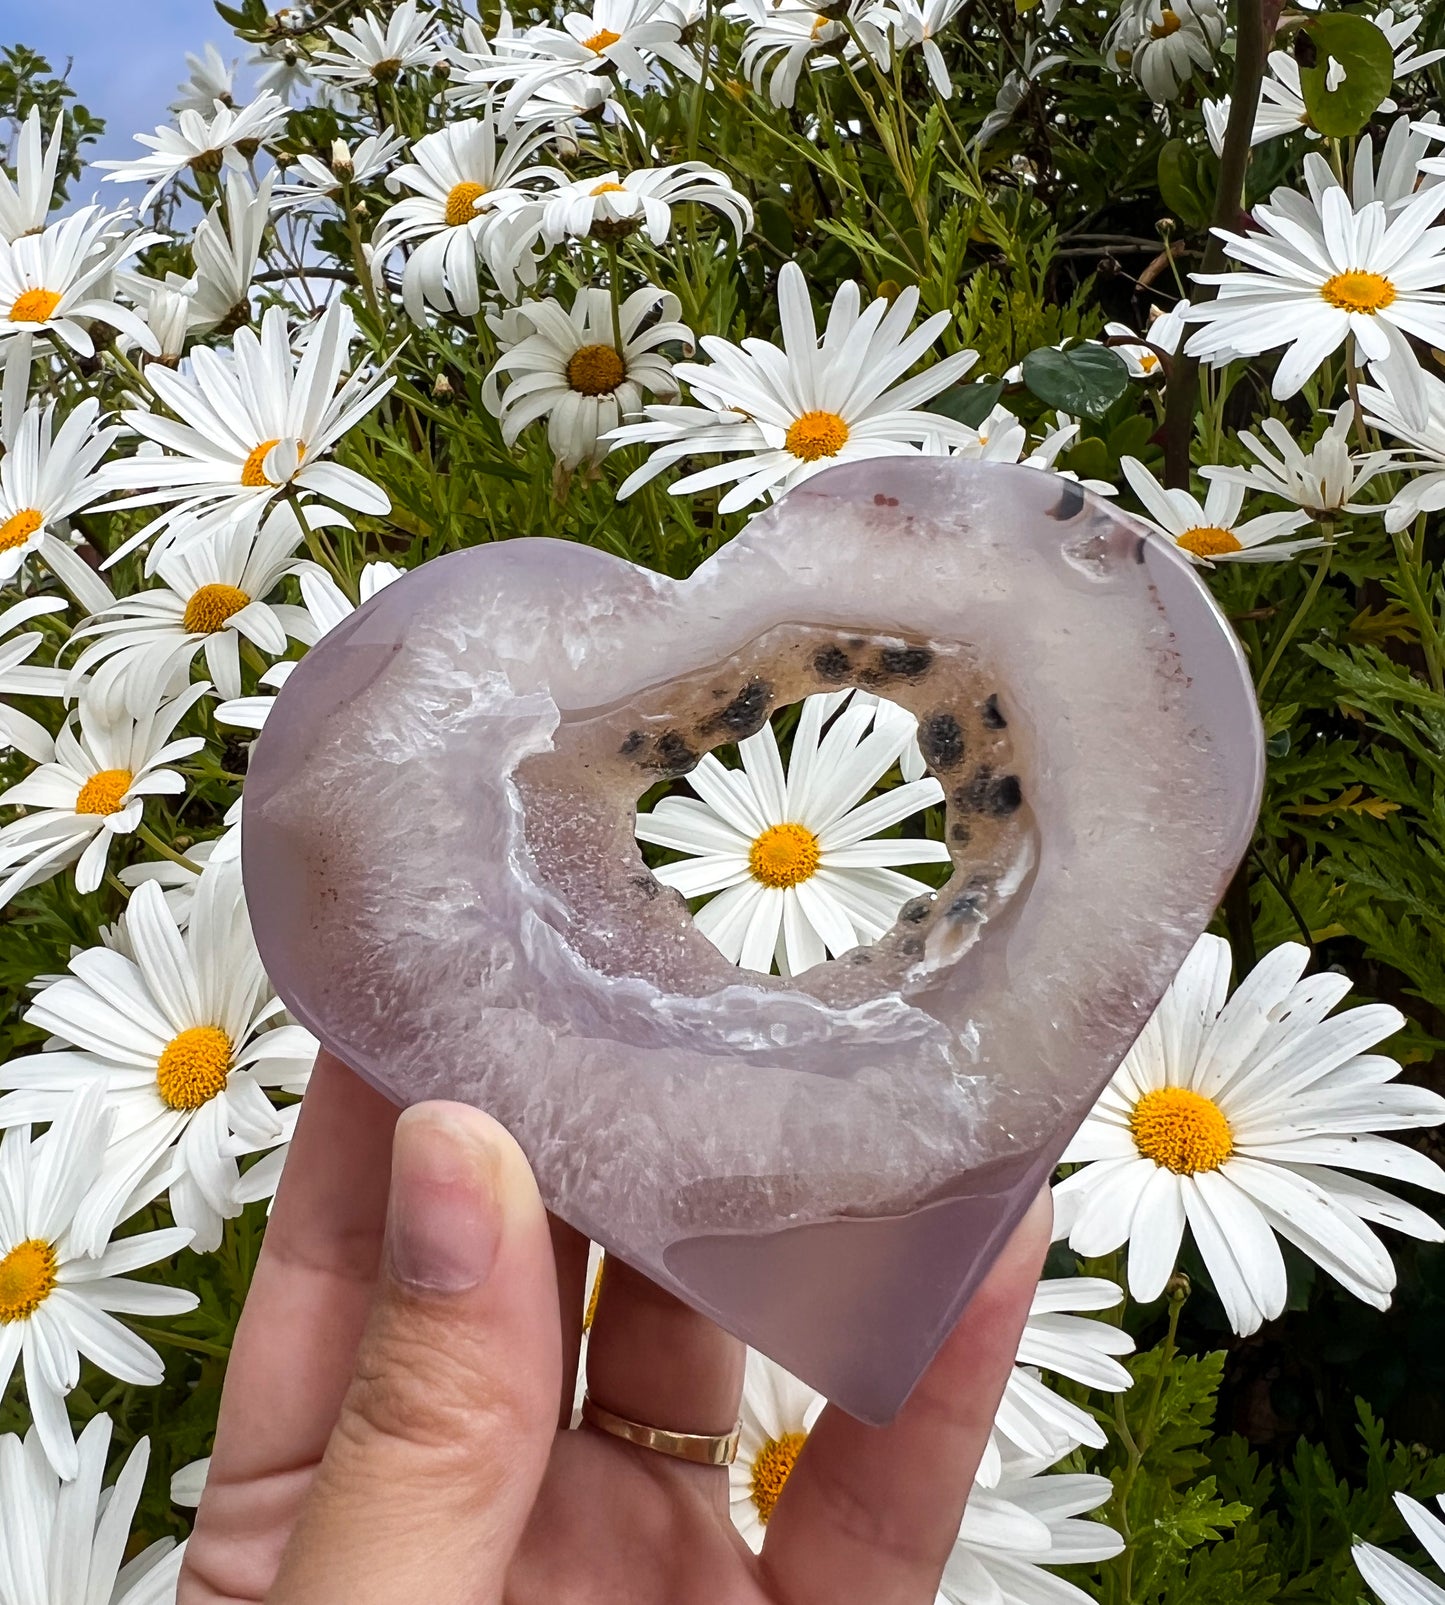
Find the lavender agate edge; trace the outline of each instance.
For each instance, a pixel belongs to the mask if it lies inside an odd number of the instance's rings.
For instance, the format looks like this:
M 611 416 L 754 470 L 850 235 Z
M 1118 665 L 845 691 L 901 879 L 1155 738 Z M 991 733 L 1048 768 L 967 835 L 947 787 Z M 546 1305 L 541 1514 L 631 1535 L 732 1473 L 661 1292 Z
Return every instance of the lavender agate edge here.
M 308 652 L 285 686 L 251 757 L 242 847 L 252 918 L 265 965 L 291 1011 L 344 1061 L 399 1103 L 446 1096 L 487 1108 L 518 1137 L 554 1212 L 868 1422 L 896 1413 L 1208 920 L 1247 845 L 1262 788 L 1263 742 L 1249 674 L 1233 634 L 1182 554 L 1074 483 L 1023 467 L 910 457 L 838 466 L 799 486 L 681 583 L 582 545 L 536 538 L 481 545 L 428 562 L 379 593 Z M 807 693 L 848 686 L 870 688 L 918 713 L 925 755 L 944 786 L 952 879 L 911 903 L 881 943 L 786 980 L 734 969 L 693 926 L 684 901 L 651 877 L 632 833 L 636 798 Z

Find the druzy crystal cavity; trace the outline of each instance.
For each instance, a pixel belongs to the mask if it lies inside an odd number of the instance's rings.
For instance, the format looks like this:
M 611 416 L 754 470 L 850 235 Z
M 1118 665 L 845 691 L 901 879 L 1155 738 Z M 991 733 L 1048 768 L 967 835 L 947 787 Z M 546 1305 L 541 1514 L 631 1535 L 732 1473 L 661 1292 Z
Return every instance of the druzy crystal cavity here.
M 1071 482 L 1027 468 L 908 457 L 835 468 L 795 490 L 682 582 L 588 547 L 535 538 L 483 545 L 429 562 L 378 594 L 309 652 L 285 686 L 251 760 L 243 852 L 253 918 L 267 968 L 292 1011 L 347 1063 L 398 1101 L 455 1097 L 489 1109 L 524 1145 L 552 1210 L 863 1418 L 881 1422 L 897 1410 L 1205 925 L 1246 846 L 1262 783 L 1262 740 L 1249 677 L 1233 635 L 1182 555 Z M 882 941 L 785 980 L 732 968 L 648 870 L 632 831 L 638 797 L 808 694 L 852 686 L 876 692 L 918 715 L 922 752 L 944 789 L 950 880 L 910 902 Z

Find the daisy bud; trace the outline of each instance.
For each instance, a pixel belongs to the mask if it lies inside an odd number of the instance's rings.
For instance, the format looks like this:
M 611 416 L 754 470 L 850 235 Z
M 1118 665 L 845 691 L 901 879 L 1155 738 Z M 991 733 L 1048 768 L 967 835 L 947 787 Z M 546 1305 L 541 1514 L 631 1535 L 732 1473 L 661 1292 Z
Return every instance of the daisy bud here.
M 1169 1279 L 1166 1285 L 1165 1294 L 1170 1301 L 1176 1303 L 1182 1303 L 1189 1297 L 1192 1290 L 1191 1282 L 1185 1273 L 1176 1271 Z
M 433 399 L 439 406 L 449 406 L 456 400 L 457 394 L 456 389 L 445 373 L 440 373 L 434 382 L 431 393 Z
M 353 157 L 347 144 L 342 138 L 337 138 L 332 141 L 330 164 L 332 170 L 339 178 L 346 179 L 351 177 L 354 171 Z
M 146 312 L 146 321 L 160 348 L 159 353 L 153 360 L 171 368 L 178 366 L 184 347 L 191 303 L 190 297 L 182 291 L 167 287 L 158 287 L 151 293 Z

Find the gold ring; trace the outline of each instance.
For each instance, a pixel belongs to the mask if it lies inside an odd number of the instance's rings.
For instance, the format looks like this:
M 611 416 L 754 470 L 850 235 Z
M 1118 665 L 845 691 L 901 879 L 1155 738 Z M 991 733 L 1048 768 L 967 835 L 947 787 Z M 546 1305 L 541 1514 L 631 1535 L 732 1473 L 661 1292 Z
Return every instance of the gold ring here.
M 741 1421 L 724 1434 L 689 1434 L 658 1428 L 620 1416 L 597 1404 L 588 1394 L 584 1394 L 581 1413 L 585 1423 L 600 1431 L 640 1447 L 696 1464 L 714 1466 L 729 1466 L 736 1457 L 740 1435 Z

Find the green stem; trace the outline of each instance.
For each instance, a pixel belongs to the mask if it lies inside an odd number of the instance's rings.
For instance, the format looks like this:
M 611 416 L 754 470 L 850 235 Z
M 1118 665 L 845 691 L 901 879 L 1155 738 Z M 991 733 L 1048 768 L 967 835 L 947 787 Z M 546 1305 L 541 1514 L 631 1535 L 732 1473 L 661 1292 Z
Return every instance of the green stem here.
M 368 308 L 376 322 L 380 333 L 383 321 L 381 309 L 376 294 L 371 271 L 366 259 L 356 206 L 353 202 L 351 180 L 344 180 L 342 184 L 342 206 L 358 281 Z
M 704 108 L 706 101 L 716 0 L 706 0 L 704 14 L 700 72 L 690 125 L 688 147 L 688 160 L 696 159 L 700 143 Z
M 187 858 L 161 839 L 149 826 L 142 822 L 137 828 L 136 835 L 155 851 L 168 860 L 196 875 L 202 874 L 202 866 Z
M 1266 10 L 1275 21 L 1279 9 L 1273 0 L 1235 0 L 1232 7 L 1236 45 L 1230 111 L 1220 163 L 1220 176 L 1199 273 L 1212 274 L 1222 271 L 1226 260 L 1224 244 L 1217 231 L 1232 227 L 1242 204 L 1253 130 L 1273 27 L 1266 27 Z M 1198 403 L 1198 358 L 1186 356 L 1181 348 L 1166 394 L 1165 447 L 1165 485 L 1170 488 L 1188 488 L 1193 425 Z M 1196 285 L 1196 305 L 1214 297 L 1214 285 Z
M 1275 645 L 1257 683 L 1257 694 L 1261 697 L 1281 658 L 1310 611 L 1329 570 L 1334 549 L 1332 545 L 1326 545 L 1318 561 L 1304 596 L 1281 636 Z
M 131 1321 L 131 1329 L 152 1344 L 176 1348 L 220 1359 L 229 1359 L 229 1347 L 198 1338 L 181 1336 L 163 1329 Z
M 1439 626 L 1433 610 L 1421 590 L 1417 570 L 1423 546 L 1425 517 L 1422 513 L 1417 523 L 1413 540 L 1404 530 L 1394 532 L 1393 537 L 1401 585 L 1411 612 L 1420 631 L 1422 648 L 1432 689 L 1438 694 L 1445 690 L 1445 671 L 1442 667 L 1442 646 Z
M 342 588 L 346 590 L 346 579 L 339 560 L 327 541 L 323 531 L 319 529 L 313 530 L 306 517 L 302 500 L 293 490 L 287 495 L 302 531 L 307 549 L 315 561 L 327 570 Z
M 623 359 L 623 346 L 621 316 L 620 278 L 617 249 L 615 241 L 608 240 L 607 246 L 613 339 L 614 347 L 619 359 Z

